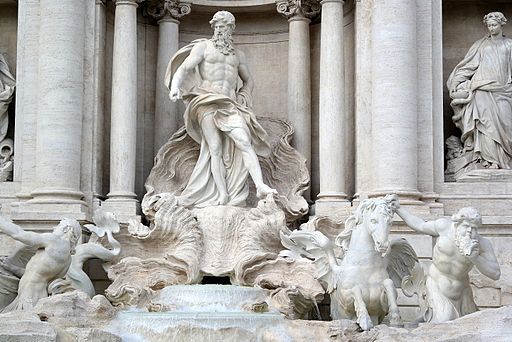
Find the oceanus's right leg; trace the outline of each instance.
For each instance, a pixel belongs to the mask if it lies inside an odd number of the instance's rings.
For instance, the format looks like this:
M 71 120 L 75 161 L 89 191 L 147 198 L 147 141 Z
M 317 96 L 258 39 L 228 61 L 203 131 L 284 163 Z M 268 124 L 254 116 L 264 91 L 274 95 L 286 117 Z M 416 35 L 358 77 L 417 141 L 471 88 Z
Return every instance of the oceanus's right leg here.
M 229 198 L 225 179 L 224 175 L 225 171 L 222 158 L 222 137 L 221 133 L 216 126 L 213 119 L 213 115 L 210 113 L 205 113 L 201 123 L 201 127 L 204 139 L 205 139 L 209 149 L 211 161 L 211 170 L 213 179 L 219 192 L 219 198 L 217 204 L 222 205 L 228 203 Z

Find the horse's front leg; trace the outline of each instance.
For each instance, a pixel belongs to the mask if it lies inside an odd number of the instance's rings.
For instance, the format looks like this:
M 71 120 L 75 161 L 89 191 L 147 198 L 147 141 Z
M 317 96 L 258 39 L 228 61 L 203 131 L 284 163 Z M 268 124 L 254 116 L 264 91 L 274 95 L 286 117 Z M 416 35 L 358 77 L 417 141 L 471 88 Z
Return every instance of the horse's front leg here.
M 383 281 L 383 285 L 387 300 L 387 305 L 389 309 L 390 317 L 390 325 L 401 325 L 401 318 L 397 303 L 397 297 L 398 295 L 396 289 L 392 280 L 388 278 Z
M 373 327 L 373 323 L 369 314 L 368 313 L 365 302 L 364 302 L 361 289 L 359 286 L 354 286 L 351 290 L 354 300 L 354 306 L 357 318 L 356 321 L 362 329 L 366 331 L 371 329 Z

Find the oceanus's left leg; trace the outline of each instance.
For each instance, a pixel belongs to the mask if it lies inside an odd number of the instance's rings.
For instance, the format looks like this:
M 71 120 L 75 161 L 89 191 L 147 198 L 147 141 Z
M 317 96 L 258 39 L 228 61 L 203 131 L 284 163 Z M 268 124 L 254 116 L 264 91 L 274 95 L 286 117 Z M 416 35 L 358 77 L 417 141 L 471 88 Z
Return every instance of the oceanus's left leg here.
M 387 300 L 387 305 L 389 309 L 390 317 L 390 325 L 401 325 L 401 318 L 397 303 L 397 297 L 398 295 L 392 280 L 388 278 L 383 281 L 383 285 Z
M 236 148 L 241 151 L 244 164 L 248 171 L 256 187 L 258 197 L 262 198 L 271 193 L 276 193 L 278 192 L 267 185 L 263 182 L 262 173 L 258 158 L 252 145 L 249 133 L 245 130 L 241 128 L 235 128 L 228 133 L 229 137 L 234 141 Z

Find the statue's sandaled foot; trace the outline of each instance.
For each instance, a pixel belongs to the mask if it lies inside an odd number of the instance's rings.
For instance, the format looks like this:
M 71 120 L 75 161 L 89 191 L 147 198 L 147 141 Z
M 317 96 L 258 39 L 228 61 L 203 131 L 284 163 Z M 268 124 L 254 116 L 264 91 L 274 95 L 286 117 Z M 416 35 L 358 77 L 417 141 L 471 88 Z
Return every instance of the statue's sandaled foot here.
M 217 202 L 218 205 L 225 205 L 227 204 L 229 200 L 229 196 L 226 194 L 220 194 L 219 198 Z
M 277 194 L 277 191 L 274 189 L 265 184 L 261 184 L 261 185 L 257 187 L 257 197 L 261 199 L 265 197 L 270 194 Z

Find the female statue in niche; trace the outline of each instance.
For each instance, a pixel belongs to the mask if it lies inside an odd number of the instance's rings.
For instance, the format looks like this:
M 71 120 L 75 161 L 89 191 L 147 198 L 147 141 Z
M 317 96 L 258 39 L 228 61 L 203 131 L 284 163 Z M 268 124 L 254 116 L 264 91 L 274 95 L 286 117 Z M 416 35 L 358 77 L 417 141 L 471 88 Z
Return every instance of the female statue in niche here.
M 484 16 L 483 21 L 489 31 L 488 35 L 474 43 L 464 58 L 454 69 L 446 83 L 452 100 L 451 105 L 455 114 L 453 118 L 455 124 L 462 132 L 461 140 L 464 146 L 463 155 L 467 157 L 468 164 L 476 164 L 471 169 L 477 168 L 512 169 L 512 39 L 506 38 L 503 34 L 503 26 L 508 21 L 501 12 L 492 12 Z

